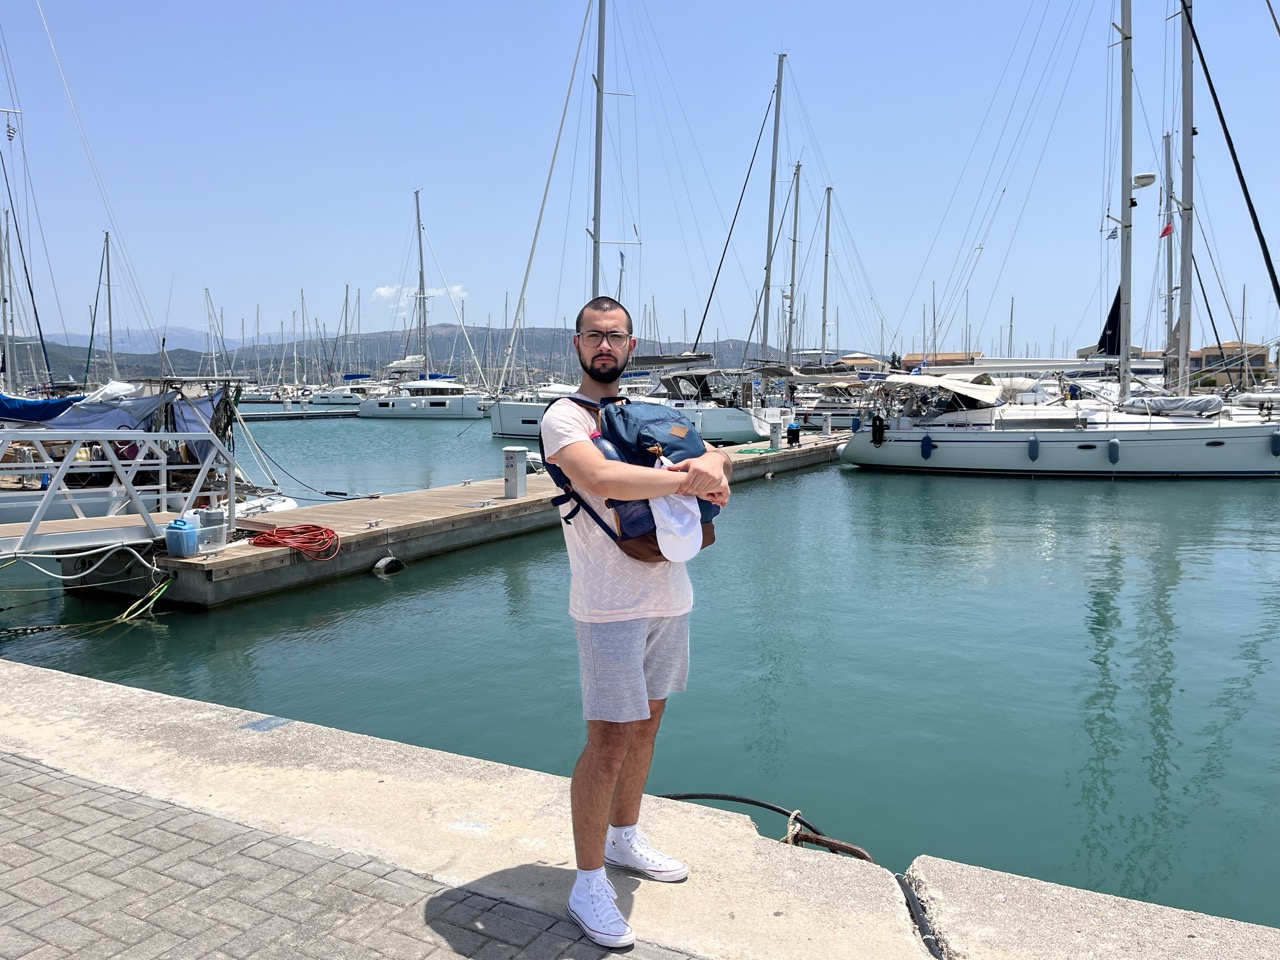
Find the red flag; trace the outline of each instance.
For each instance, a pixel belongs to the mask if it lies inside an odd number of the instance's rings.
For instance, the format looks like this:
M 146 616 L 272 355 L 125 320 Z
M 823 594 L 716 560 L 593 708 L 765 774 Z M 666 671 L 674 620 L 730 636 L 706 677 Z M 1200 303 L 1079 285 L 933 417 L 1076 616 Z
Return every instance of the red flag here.
M 1161 239 L 1171 234 L 1173 228 L 1171 220 L 1168 220 L 1164 226 L 1157 239 Z

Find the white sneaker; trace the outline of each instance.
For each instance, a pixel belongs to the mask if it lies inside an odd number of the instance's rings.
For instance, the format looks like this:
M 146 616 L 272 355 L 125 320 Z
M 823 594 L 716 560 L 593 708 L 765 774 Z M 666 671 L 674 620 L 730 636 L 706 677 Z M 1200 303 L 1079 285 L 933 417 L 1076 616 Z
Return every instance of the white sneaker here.
M 568 913 L 579 925 L 589 939 L 604 947 L 621 947 L 633 944 L 636 938 L 634 932 L 615 905 L 616 892 L 609 881 L 602 877 L 596 877 L 588 881 L 575 884 L 568 901 Z
M 607 839 L 604 858 L 607 865 L 631 870 L 654 880 L 665 882 L 677 882 L 685 879 L 689 871 L 687 865 L 676 859 L 652 848 L 646 835 L 637 828 L 629 842 L 616 831 L 611 830 Z

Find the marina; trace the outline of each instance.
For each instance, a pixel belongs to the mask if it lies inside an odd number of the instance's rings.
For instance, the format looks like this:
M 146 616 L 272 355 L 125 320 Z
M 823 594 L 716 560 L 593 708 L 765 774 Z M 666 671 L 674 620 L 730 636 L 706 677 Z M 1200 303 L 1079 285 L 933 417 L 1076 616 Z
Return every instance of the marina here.
M 497 480 L 470 481 L 457 485 L 311 506 L 239 521 L 240 528 L 255 532 L 305 525 L 335 533 L 339 544 L 332 555 L 319 560 L 289 546 L 263 546 L 245 538 L 185 559 L 167 554 L 159 542 L 146 543 L 148 535 L 178 516 L 165 513 L 152 515 L 149 526 L 140 517 L 50 521 L 40 525 L 37 535 L 24 538 L 32 550 L 56 550 L 61 543 L 79 547 L 108 544 L 115 534 L 132 547 L 122 561 L 76 576 L 83 567 L 83 552 L 60 564 L 69 591 L 93 590 L 138 599 L 166 580 L 165 603 L 205 608 L 373 569 L 381 560 L 403 562 L 559 525 L 559 514 L 551 501 L 558 491 L 544 472 L 527 476 L 523 448 L 506 448 L 520 453 L 509 474 Z M 834 461 L 845 435 L 834 434 L 782 448 L 746 447 L 732 454 L 737 482 Z M 0 525 L 0 546 L 23 542 L 27 524 Z
M 1280 957 L 1280 577 L 1279 281 L 1264 235 L 1276 208 L 1275 135 L 1258 70 L 1274 63 L 1274 13 L 1190 5 L 993 7 L 985 19 L 897 8 L 720 12 L 591 0 L 578 13 L 399 7 L 305 25 L 272 8 L 151 19 L 126 9 L 6 13 L 0 304 L 0 958 L 603 960 L 636 932 L 636 960 L 1247 960 Z M 621 731 L 583 724 L 587 676 L 567 608 L 571 577 L 558 499 L 538 442 L 547 401 L 578 389 L 649 399 L 689 418 L 637 444 L 602 410 L 591 438 L 607 458 L 704 439 L 733 460 L 732 484 L 700 472 L 696 488 L 720 505 L 711 542 L 690 501 L 673 521 L 653 500 L 667 557 L 690 556 L 689 682 L 667 699 L 639 825 L 683 864 L 576 879 L 583 822 L 633 816 L 638 766 L 613 751 Z M 564 453 L 583 488 L 611 497 L 675 485 L 592 460 Z M 574 603 L 640 571 L 585 560 L 573 535 Z M 450 89 L 448 150 L 414 97 Z M 449 36 L 427 59 L 390 54 L 401 37 Z M 624 772 L 589 804 L 596 751 Z M 190 62 L 239 63 L 215 84 Z
M 1271 480 L 1107 481 L 956 478 L 869 473 L 831 462 L 735 484 L 733 500 L 717 520 L 717 543 L 690 563 L 695 595 L 691 689 L 672 701 L 649 792 L 720 791 L 798 808 L 829 835 L 862 846 L 881 864 L 901 872 L 922 854 L 1078 888 L 1275 927 L 1280 837 L 1269 758 L 1280 723 L 1280 680 L 1273 661 L 1280 620 L 1270 600 L 1280 541 L 1260 518 L 1274 514 L 1280 492 Z M 572 767 L 580 734 L 576 655 L 565 610 L 568 580 L 562 534 L 554 526 L 413 561 L 390 578 L 356 573 L 202 611 L 171 610 L 120 624 L 121 601 L 69 596 L 58 581 L 22 566 L 7 567 L 0 591 L 7 631 L 0 636 L 2 659 L 565 777 Z M 456 423 L 338 420 L 257 425 L 254 438 L 282 469 L 318 488 L 389 494 L 484 484 L 496 493 L 504 442 Z M 782 835 L 784 818 L 730 803 L 712 805 L 752 816 L 762 837 Z M 286 477 L 286 493 L 341 506 Z M 383 458 L 371 469 L 370 450 L 402 451 Z M 463 722 L 483 702 L 484 723 Z

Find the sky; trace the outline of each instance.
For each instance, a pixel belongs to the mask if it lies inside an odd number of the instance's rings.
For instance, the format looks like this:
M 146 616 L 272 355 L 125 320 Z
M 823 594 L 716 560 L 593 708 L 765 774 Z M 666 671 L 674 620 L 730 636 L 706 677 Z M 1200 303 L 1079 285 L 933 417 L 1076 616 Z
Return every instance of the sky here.
M 325 4 L 231 0 L 217 4 L 9 0 L 0 9 L 5 81 L 0 100 L 15 134 L 3 142 L 9 215 L 15 218 L 44 335 L 88 332 L 92 311 L 105 337 L 104 233 L 111 233 L 111 328 L 156 338 L 169 329 L 219 326 L 228 341 L 405 329 L 418 282 L 414 195 L 420 198 L 429 320 L 505 328 L 524 290 L 524 324 L 565 327 L 589 295 L 596 19 L 585 1 Z M 608 1 L 601 231 L 602 292 L 622 295 L 642 335 L 666 341 L 761 338 L 775 79 L 784 53 L 768 343 L 884 354 L 931 348 L 1045 357 L 1095 342 L 1118 277 L 1119 242 L 1105 238 L 1118 217 L 1117 5 L 1066 0 L 964 4 Z M 1280 334 L 1275 297 L 1198 67 L 1194 245 L 1210 308 L 1197 295 L 1192 346 L 1211 341 L 1210 312 L 1222 339 L 1272 340 Z M 1279 36 L 1264 0 L 1202 6 L 1197 26 L 1264 232 L 1280 248 Z M 1178 45 L 1174 3 L 1134 3 L 1134 170 L 1159 174 L 1134 211 L 1133 341 L 1157 349 L 1164 341 L 1163 134 L 1172 129 L 1178 193 Z M 19 331 L 34 332 L 30 296 L 15 294 Z

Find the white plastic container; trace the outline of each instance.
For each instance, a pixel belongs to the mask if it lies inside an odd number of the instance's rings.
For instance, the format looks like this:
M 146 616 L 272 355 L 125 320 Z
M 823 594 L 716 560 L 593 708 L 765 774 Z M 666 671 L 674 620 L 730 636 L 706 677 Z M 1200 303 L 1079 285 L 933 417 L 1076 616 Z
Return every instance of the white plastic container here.
M 226 510 L 219 508 L 210 508 L 196 511 L 200 523 L 198 535 L 198 539 L 201 552 L 214 552 L 224 548 L 227 541 Z

